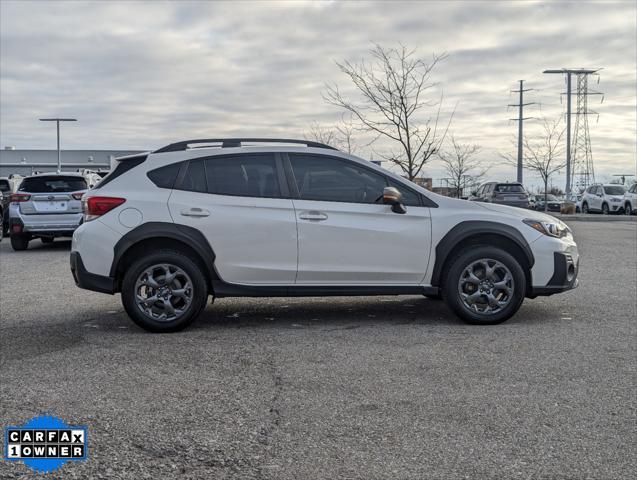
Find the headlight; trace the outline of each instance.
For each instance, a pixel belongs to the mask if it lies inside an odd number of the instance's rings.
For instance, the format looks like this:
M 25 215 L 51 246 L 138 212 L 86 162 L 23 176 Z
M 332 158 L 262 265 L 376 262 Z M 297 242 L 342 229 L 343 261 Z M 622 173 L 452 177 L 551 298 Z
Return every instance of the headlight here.
M 570 228 L 566 224 L 561 221 L 556 219 L 555 222 L 540 221 L 531 219 L 524 219 L 523 222 L 541 233 L 553 237 L 560 238 L 564 237 L 571 232 Z

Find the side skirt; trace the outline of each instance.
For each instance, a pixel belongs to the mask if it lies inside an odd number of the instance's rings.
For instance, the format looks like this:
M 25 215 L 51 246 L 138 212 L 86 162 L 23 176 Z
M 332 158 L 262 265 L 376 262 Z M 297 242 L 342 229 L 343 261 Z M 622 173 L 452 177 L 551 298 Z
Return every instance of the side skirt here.
M 439 295 L 439 287 L 413 285 L 411 286 L 357 286 L 353 285 L 339 286 L 309 286 L 305 285 L 291 286 L 259 286 L 239 285 L 213 280 L 213 286 L 214 296 L 219 298 L 228 297 L 299 297 L 322 296 L 364 296 L 387 295 Z

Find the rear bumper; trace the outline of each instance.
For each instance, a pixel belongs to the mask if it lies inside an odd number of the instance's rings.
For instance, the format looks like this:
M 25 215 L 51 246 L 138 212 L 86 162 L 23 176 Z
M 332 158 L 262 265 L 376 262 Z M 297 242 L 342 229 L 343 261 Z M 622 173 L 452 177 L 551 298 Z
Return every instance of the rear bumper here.
M 111 277 L 98 275 L 88 272 L 85 267 L 80 254 L 76 250 L 70 253 L 70 266 L 73 277 L 77 286 L 81 288 L 102 293 L 114 294 L 116 290 L 115 285 L 116 285 L 115 280 Z
M 577 278 L 579 267 L 579 257 L 575 261 L 572 256 L 566 253 L 558 252 L 554 252 L 554 272 L 547 285 L 538 287 L 532 287 L 528 296 L 532 298 L 539 296 L 547 296 L 577 288 L 579 282 Z
M 23 233 L 30 233 L 37 234 L 41 233 L 51 235 L 55 234 L 71 236 L 74 231 L 81 225 L 83 217 L 82 213 L 62 214 L 38 214 L 28 215 L 14 214 L 17 212 L 13 211 L 10 220 L 10 225 L 21 225 Z

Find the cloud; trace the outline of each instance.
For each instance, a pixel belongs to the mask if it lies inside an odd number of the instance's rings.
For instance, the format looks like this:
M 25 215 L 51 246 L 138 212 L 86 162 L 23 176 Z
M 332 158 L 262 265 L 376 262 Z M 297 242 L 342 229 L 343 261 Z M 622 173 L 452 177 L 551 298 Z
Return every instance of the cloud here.
M 508 120 L 517 114 L 505 105 L 517 101 L 509 92 L 521 77 L 527 80 L 529 100 L 539 103 L 528 108 L 529 116 L 556 116 L 565 110 L 559 98 L 565 84 L 559 76 L 541 74 L 543 69 L 580 66 L 603 67 L 600 84 L 594 87 L 604 92 L 604 104 L 591 96 L 591 107 L 601 114 L 589 123 L 598 175 L 635 170 L 637 122 L 635 2 L 551 2 L 232 2 L 21 2 L 6 0 L 0 2 L 0 144 L 28 148 L 48 148 L 56 143 L 51 127 L 36 120 L 45 115 L 73 115 L 80 121 L 63 129 L 64 148 L 154 148 L 178 139 L 227 135 L 302 136 L 312 121 L 336 122 L 341 112 L 324 102 L 321 95 L 325 82 L 336 82 L 349 89 L 333 61 L 363 59 L 373 42 L 391 46 L 399 42 L 416 47 L 423 56 L 446 51 L 450 55 L 434 73 L 445 95 L 445 114 L 458 105 L 452 128 L 458 139 L 482 145 L 485 160 L 496 159 L 498 152 L 511 150 L 510 140 L 517 127 Z M 490 175 L 512 178 L 514 169 L 495 165 Z M 433 162 L 427 173 L 441 177 L 441 167 Z M 539 131 L 532 119 L 526 123 L 529 135 Z

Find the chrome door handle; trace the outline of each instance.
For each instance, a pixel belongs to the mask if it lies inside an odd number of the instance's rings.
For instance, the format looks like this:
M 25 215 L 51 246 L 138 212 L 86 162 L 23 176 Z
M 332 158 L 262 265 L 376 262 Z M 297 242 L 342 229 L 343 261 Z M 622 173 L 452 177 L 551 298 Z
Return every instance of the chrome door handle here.
M 210 212 L 207 210 L 194 207 L 196 208 L 185 209 L 180 212 L 182 216 L 197 217 L 206 217 L 210 215 Z
M 323 221 L 327 219 L 328 215 L 322 212 L 316 211 L 306 211 L 300 213 L 299 216 L 300 219 L 311 221 Z

